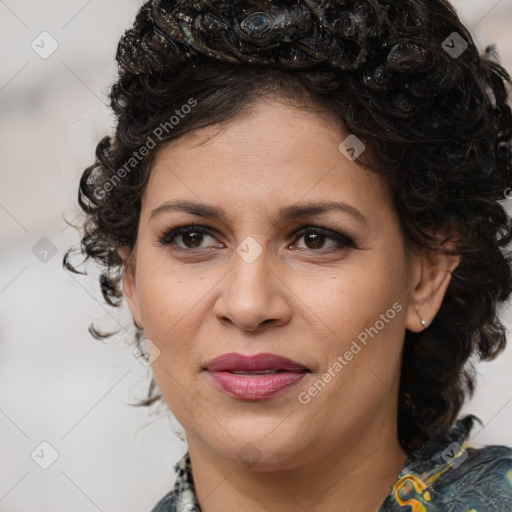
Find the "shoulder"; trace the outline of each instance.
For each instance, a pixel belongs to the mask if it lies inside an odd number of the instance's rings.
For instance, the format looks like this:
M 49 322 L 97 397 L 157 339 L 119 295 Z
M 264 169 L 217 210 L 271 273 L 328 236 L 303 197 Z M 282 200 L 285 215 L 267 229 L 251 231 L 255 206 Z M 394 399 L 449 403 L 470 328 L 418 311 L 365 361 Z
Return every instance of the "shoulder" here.
M 501 445 L 490 445 L 479 448 L 470 447 L 467 441 L 474 422 L 475 416 L 466 416 L 458 421 L 443 440 L 429 443 L 419 452 L 410 456 L 394 488 L 397 501 L 403 505 L 409 500 L 409 504 L 416 500 L 424 506 L 424 511 L 437 510 L 447 512 L 455 512 L 462 510 L 484 512 L 500 512 L 509 510 L 512 499 L 512 448 Z
M 160 499 L 156 505 L 151 510 L 151 512 L 200 512 L 199 504 L 197 502 L 195 496 L 191 491 L 183 490 L 180 492 L 173 490 Z
M 191 470 L 191 466 L 189 453 L 188 450 L 179 461 L 175 465 L 176 478 L 173 490 L 163 496 L 153 508 L 150 512 L 200 512 L 200 508 L 195 493 L 193 475 Z
M 461 494 L 486 496 L 489 500 L 492 496 L 502 499 L 506 498 L 508 503 L 512 502 L 512 449 L 508 447 L 499 445 L 491 445 L 480 448 L 462 447 L 458 456 L 450 461 L 444 474 L 444 478 L 440 478 L 438 488 L 455 490 Z
M 176 490 L 172 490 L 174 491 L 169 492 L 162 498 L 158 502 L 151 510 L 151 512 L 182 512 L 178 505 L 180 497 Z
M 171 491 L 158 501 L 158 502 L 151 510 L 151 512 L 177 512 L 176 501 L 176 497 L 175 492 Z
M 512 449 L 506 446 L 498 445 L 491 445 L 480 448 L 461 447 L 460 455 L 449 462 L 447 469 L 439 479 L 439 484 L 433 483 L 433 488 L 439 494 L 445 494 L 445 500 L 453 496 L 455 501 L 468 507 L 467 510 L 476 510 L 484 512 L 487 510 L 499 512 L 508 510 L 512 501 Z

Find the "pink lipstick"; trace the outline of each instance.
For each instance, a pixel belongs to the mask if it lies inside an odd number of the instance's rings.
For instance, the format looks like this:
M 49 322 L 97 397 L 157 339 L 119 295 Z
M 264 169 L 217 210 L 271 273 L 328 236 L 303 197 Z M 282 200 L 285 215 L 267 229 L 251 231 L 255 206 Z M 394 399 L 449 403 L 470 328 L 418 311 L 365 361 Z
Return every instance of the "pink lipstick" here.
M 212 384 L 232 397 L 245 400 L 261 400 L 270 398 L 279 394 L 302 379 L 310 370 L 301 364 L 288 358 L 269 353 L 263 353 L 247 356 L 236 353 L 229 353 L 220 356 L 208 362 L 204 368 L 208 373 Z

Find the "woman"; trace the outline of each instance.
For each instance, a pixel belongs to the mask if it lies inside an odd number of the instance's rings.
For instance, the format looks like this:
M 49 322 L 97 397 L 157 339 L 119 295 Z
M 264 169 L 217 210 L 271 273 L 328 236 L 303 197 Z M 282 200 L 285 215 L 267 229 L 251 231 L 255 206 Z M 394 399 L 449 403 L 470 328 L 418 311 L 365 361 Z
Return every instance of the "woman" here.
M 118 46 L 119 78 L 110 95 L 117 122 L 116 133 L 97 144 L 96 161 L 81 177 L 79 203 L 87 214 L 81 251 L 105 267 L 100 280 L 105 301 L 117 307 L 125 297 L 155 376 L 143 406 L 163 399 L 186 433 L 188 451 L 176 465 L 176 487 L 158 502 L 152 512 L 216 511 L 508 511 L 512 498 L 512 450 L 506 446 L 467 447 L 467 441 L 475 416 L 457 417 L 475 382 L 469 357 L 492 359 L 505 347 L 505 331 L 496 312 L 512 291 L 509 245 L 512 238 L 512 222 L 499 202 L 512 184 L 512 113 L 507 103 L 510 78 L 488 49 L 480 55 L 469 33 L 447 1 L 273 2 L 171 2 L 154 0 L 145 3 Z

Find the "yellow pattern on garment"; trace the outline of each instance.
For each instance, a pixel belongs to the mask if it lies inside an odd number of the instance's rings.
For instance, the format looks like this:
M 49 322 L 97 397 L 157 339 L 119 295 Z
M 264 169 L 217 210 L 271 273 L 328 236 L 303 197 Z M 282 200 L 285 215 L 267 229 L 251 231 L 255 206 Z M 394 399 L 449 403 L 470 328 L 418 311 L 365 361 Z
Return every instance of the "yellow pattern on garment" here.
M 404 476 L 397 481 L 393 487 L 396 501 L 401 506 L 411 506 L 411 512 L 428 512 L 427 504 L 432 500 L 428 490 L 429 485 L 436 480 L 452 466 L 447 463 L 442 465 L 440 470 L 427 473 L 424 480 L 414 475 L 410 474 Z M 465 449 L 468 443 L 464 443 L 458 453 L 454 456 L 452 460 L 461 456 Z M 474 509 L 467 512 L 479 512 Z M 511 479 L 512 475 L 506 475 Z
M 427 485 L 423 481 L 417 477 L 409 474 L 404 476 L 396 482 L 393 488 L 394 490 L 396 501 L 402 506 L 410 505 L 412 512 L 428 512 L 426 505 L 430 500 L 430 496 L 427 489 Z

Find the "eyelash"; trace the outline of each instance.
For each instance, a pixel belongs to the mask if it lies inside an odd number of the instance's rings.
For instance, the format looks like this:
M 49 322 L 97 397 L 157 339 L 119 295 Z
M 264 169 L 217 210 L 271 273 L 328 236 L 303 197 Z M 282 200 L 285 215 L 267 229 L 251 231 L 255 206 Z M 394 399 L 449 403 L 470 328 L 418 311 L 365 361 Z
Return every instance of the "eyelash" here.
M 322 235 L 335 242 L 337 247 L 332 247 L 328 249 L 300 249 L 304 251 L 326 253 L 348 248 L 356 248 L 355 244 L 351 238 L 336 231 L 331 230 L 321 226 L 314 226 L 313 225 L 300 228 L 294 234 L 294 243 L 296 242 L 306 234 L 313 233 Z M 211 231 L 204 226 L 197 225 L 181 224 L 173 227 L 163 234 L 158 240 L 161 245 L 166 246 L 173 245 L 173 240 L 179 236 L 189 232 L 195 232 L 204 235 L 214 236 Z M 203 250 L 208 248 L 185 248 L 174 245 L 173 249 L 179 251 L 190 252 Z

